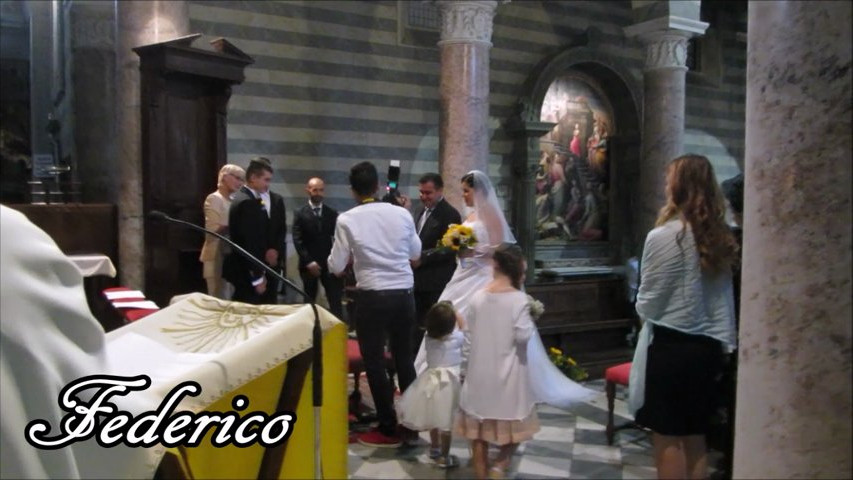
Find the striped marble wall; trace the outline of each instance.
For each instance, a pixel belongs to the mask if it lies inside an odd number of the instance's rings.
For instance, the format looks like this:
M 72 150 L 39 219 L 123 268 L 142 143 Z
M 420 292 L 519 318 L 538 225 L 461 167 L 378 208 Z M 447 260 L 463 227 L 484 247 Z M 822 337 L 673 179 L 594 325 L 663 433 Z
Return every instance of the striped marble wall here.
M 352 205 L 347 180 L 348 169 L 360 160 L 372 160 L 383 170 L 391 158 L 403 160 L 403 185 L 412 183 L 411 176 L 436 168 L 438 147 L 438 50 L 400 46 L 397 39 L 397 3 L 392 1 L 366 2 L 335 1 L 263 2 L 235 2 L 199 1 L 190 4 L 191 30 L 208 35 L 225 37 L 257 60 L 246 70 L 247 82 L 235 88 L 230 104 L 228 139 L 229 161 L 244 165 L 253 155 L 263 155 L 272 159 L 276 167 L 272 188 L 283 195 L 291 208 L 306 200 L 302 186 L 309 175 L 320 174 L 326 179 L 328 203 L 341 210 Z
M 703 56 L 704 64 L 698 73 L 688 72 L 687 87 L 684 151 L 705 155 L 713 162 L 718 179 L 722 181 L 739 173 L 743 165 L 745 130 L 746 35 L 746 5 L 726 2 L 708 4 L 703 10 L 703 21 L 710 23 L 701 48 L 707 49 Z
M 347 180 L 348 169 L 359 160 L 372 160 L 384 171 L 390 159 L 402 160 L 402 191 L 416 198 L 415 182 L 421 173 L 438 170 L 439 52 L 433 42 L 415 46 L 403 39 L 401 23 L 406 1 L 331 1 L 313 0 L 274 2 L 197 0 L 190 3 L 191 31 L 205 34 L 207 39 L 224 36 L 257 60 L 246 70 L 247 82 L 235 88 L 230 105 L 228 139 L 229 161 L 243 165 L 254 155 L 269 156 L 277 167 L 272 189 L 284 195 L 291 210 L 306 200 L 302 186 L 310 175 L 321 174 L 327 181 L 328 203 L 342 211 L 352 206 Z M 511 141 L 501 125 L 512 113 L 529 74 L 542 59 L 565 48 L 574 36 L 596 27 L 602 52 L 619 62 L 641 86 L 644 49 L 636 40 L 623 37 L 622 28 L 633 23 L 630 1 L 515 1 L 497 7 L 491 52 L 490 173 L 496 181 L 509 183 Z M 710 23 L 713 48 L 706 47 L 706 71 L 688 74 L 685 150 L 708 155 L 716 165 L 720 179 L 736 174 L 743 152 L 745 45 L 745 9 L 714 8 Z
M 389 159 L 401 159 L 403 193 L 416 194 L 414 186 L 420 173 L 438 170 L 439 53 L 437 46 L 412 46 L 401 42 L 398 32 L 401 4 L 396 1 L 308 1 L 272 2 L 193 1 L 190 5 L 191 30 L 211 37 L 224 36 L 257 60 L 246 70 L 247 82 L 234 89 L 229 115 L 229 161 L 244 165 L 254 155 L 270 156 L 277 168 L 273 188 L 284 195 L 291 208 L 304 201 L 303 183 L 309 175 L 322 174 L 326 179 L 329 204 L 343 210 L 352 205 L 347 184 L 347 169 L 357 161 L 372 160 L 383 170 Z M 528 74 L 541 59 L 562 49 L 572 37 L 592 26 L 600 30 L 605 53 L 624 62 L 640 80 L 643 56 L 642 48 L 623 38 L 621 28 L 631 22 L 630 2 L 558 2 L 516 1 L 500 6 L 495 18 L 491 62 L 491 145 L 490 174 L 498 180 L 507 177 L 511 143 L 500 125 L 512 112 Z

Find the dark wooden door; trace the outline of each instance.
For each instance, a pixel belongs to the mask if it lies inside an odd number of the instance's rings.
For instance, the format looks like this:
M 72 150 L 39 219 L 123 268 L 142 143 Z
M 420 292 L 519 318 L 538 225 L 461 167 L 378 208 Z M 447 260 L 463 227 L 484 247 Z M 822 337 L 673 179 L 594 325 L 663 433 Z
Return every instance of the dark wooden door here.
M 220 160 L 217 152 L 215 94 L 210 87 L 185 77 L 169 79 L 153 97 L 148 120 L 143 127 L 149 129 L 149 154 L 145 163 L 144 182 L 145 211 L 160 210 L 176 218 L 199 225 L 204 225 L 203 203 L 206 196 L 215 189 Z M 167 303 L 169 298 L 176 294 L 206 290 L 198 258 L 203 240 L 203 235 L 188 229 L 150 220 L 146 226 L 146 293 L 159 304 Z

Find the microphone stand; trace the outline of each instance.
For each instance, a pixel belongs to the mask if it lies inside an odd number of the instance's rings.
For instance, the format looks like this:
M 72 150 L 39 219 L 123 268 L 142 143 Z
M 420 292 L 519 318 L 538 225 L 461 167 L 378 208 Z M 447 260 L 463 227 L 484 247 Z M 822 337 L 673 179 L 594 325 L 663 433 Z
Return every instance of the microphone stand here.
M 322 378 L 323 374 L 322 359 L 322 332 L 319 319 L 319 314 L 315 302 L 301 289 L 283 275 L 257 258 L 227 237 L 189 222 L 174 218 L 158 210 L 149 211 L 148 217 L 155 220 L 163 220 L 179 224 L 200 232 L 212 235 L 225 242 L 244 257 L 260 267 L 265 271 L 291 288 L 301 295 L 311 307 L 314 315 L 314 321 L 312 333 L 313 354 L 312 359 L 312 395 L 314 415 L 314 479 L 322 479 L 322 471 L 320 447 L 320 436 L 322 397 Z

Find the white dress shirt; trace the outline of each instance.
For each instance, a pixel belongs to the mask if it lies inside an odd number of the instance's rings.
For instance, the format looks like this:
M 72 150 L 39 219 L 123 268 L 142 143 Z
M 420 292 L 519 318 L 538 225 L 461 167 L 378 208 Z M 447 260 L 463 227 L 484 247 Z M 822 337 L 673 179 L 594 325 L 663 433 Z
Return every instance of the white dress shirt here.
M 406 209 L 383 202 L 372 202 L 357 206 L 338 216 L 332 250 L 328 259 L 328 269 L 336 275 L 344 270 L 352 258 L 358 288 L 362 290 L 390 290 L 412 288 L 414 283 L 412 270 L 409 261 L 419 259 L 421 250 L 421 242 L 415 230 L 414 220 Z
M 263 204 L 269 218 L 271 215 L 271 197 L 269 191 L 265 191 L 260 194 Z
M 434 208 L 430 208 L 426 207 L 424 211 L 419 220 L 417 227 L 417 233 L 420 234 L 421 230 L 422 230 L 425 223 Z
M 266 211 L 269 218 L 271 215 L 271 203 L 269 190 L 262 192 L 258 192 L 247 186 L 246 188 L 252 192 L 256 198 L 261 199 L 262 205 Z

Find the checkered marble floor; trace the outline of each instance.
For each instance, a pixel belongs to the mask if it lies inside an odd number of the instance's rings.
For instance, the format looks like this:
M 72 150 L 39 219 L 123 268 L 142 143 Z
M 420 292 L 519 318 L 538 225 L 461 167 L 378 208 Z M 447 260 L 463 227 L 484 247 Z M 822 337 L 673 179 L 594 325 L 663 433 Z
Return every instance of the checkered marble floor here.
M 571 478 L 642 479 L 656 477 L 649 435 L 639 430 L 628 429 L 618 432 L 613 446 L 607 446 L 605 431 L 607 410 L 603 379 L 587 383 L 588 387 L 600 392 L 599 396 L 568 411 L 561 410 L 547 406 L 540 406 L 538 410 L 541 429 L 532 440 L 521 445 L 513 459 L 508 478 L 543 479 Z M 415 478 L 472 478 L 474 473 L 469 461 L 468 441 L 454 439 L 450 452 L 460 459 L 460 467 L 447 470 L 437 469 L 427 457 L 429 441 L 428 433 L 424 432 L 419 445 L 412 448 L 388 449 L 367 447 L 357 443 L 349 444 L 349 474 L 352 479 Z M 615 411 L 617 425 L 629 421 L 625 400 L 626 390 L 618 390 Z

